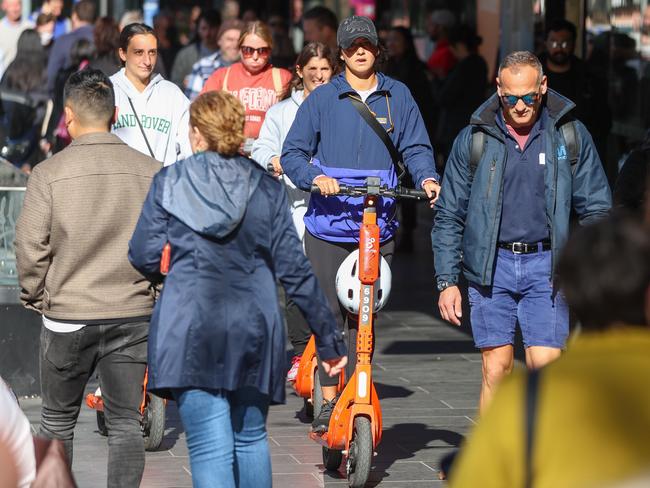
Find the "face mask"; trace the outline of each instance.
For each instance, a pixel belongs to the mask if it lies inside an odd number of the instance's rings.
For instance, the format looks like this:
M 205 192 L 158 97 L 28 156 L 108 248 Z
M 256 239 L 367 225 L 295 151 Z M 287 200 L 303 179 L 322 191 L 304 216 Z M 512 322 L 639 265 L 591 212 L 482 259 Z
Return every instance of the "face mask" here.
M 49 32 L 43 32 L 39 33 L 42 46 L 46 46 L 51 42 L 53 38 L 53 34 Z

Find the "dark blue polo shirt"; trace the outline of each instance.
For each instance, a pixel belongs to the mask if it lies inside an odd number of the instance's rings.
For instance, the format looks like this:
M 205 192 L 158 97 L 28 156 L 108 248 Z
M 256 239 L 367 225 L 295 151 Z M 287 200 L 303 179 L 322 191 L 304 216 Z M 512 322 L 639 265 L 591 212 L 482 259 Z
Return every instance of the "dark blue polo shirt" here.
M 546 160 L 544 138 L 544 129 L 547 117 L 545 107 L 540 115 L 532 128 L 524 148 L 520 148 L 517 142 L 507 129 L 502 112 L 497 115 L 497 124 L 505 135 L 507 156 L 504 174 L 502 209 L 500 228 L 498 242 L 518 242 L 535 243 L 549 238 L 549 229 L 545 206 L 545 170 Z

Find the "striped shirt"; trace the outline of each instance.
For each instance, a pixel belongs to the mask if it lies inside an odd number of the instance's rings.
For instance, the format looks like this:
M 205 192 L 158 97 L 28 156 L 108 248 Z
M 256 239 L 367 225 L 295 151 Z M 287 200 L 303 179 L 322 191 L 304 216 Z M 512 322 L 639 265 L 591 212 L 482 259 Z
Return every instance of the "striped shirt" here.
M 221 56 L 220 51 L 216 52 L 200 59 L 192 66 L 192 69 L 185 92 L 186 96 L 192 101 L 200 94 L 204 84 L 211 74 L 219 68 L 222 67 L 231 65 L 232 63 L 224 61 Z

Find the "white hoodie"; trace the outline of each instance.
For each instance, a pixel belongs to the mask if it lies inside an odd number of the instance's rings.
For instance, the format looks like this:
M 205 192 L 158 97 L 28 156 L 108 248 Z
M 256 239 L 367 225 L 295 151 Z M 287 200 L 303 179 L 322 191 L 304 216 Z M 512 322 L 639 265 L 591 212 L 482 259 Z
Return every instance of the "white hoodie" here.
M 122 139 L 129 146 L 147 155 L 151 155 L 129 102 L 130 97 L 152 151 L 155 159 L 167 166 L 192 155 L 189 139 L 189 100 L 175 84 L 165 80 L 160 74 L 156 74 L 144 90 L 140 93 L 125 75 L 125 69 L 123 68 L 109 78 L 113 83 L 118 111 L 116 123 L 112 127 L 112 132 Z
M 304 90 L 297 90 L 292 92 L 291 97 L 280 102 L 270 107 L 267 112 L 258 137 L 253 144 L 251 158 L 266 169 L 272 158 L 281 155 L 283 143 L 295 118 L 299 107 L 304 99 Z M 301 241 L 304 237 L 305 227 L 303 219 L 307 209 L 310 194 L 297 188 L 285 174 L 280 177 L 287 186 L 287 193 L 291 209 L 292 218 Z

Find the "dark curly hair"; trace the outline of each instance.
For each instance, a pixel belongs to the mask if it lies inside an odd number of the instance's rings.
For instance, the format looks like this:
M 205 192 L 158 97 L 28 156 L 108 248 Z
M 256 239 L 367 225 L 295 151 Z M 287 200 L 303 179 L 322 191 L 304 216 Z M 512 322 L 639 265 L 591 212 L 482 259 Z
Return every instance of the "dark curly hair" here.
M 328 46 L 320 42 L 310 42 L 301 51 L 296 60 L 292 78 L 286 90 L 283 94 L 282 99 L 289 98 L 293 90 L 300 90 L 304 89 L 303 80 L 297 73 L 297 67 L 304 68 L 309 62 L 314 57 L 327 60 L 332 70 L 332 75 L 334 75 L 338 72 L 339 64 L 334 56 L 334 54 Z

